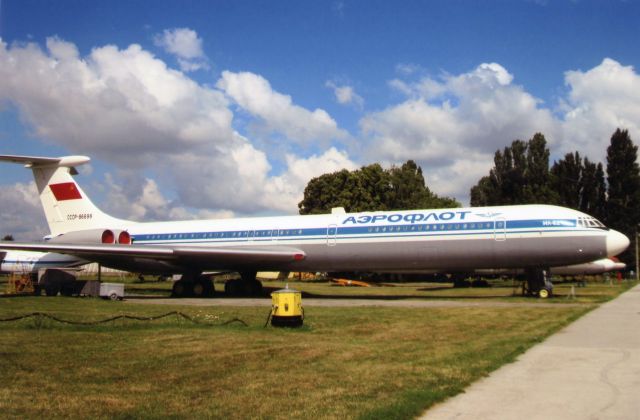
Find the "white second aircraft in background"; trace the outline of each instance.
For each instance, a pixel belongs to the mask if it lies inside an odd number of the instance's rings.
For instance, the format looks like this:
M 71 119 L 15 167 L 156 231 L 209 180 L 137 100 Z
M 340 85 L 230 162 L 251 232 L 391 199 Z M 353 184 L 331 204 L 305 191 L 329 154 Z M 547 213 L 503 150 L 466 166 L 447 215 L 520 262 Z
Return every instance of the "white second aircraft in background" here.
M 552 274 L 557 275 L 592 275 L 601 274 L 614 271 L 621 271 L 626 268 L 626 264 L 614 258 L 604 258 L 592 262 L 560 267 L 554 267 L 552 270 Z
M 32 274 L 38 273 L 40 269 L 74 267 L 85 264 L 88 262 L 71 255 L 47 252 L 19 251 L 0 250 L 0 273 L 9 273 Z
M 204 271 L 222 270 L 240 272 L 241 279 L 227 282 L 224 289 L 231 294 L 258 294 L 263 286 L 255 279 L 257 271 L 367 271 L 376 272 L 432 270 L 443 272 L 454 272 L 486 268 L 525 268 L 530 274 L 530 289 L 538 291 L 546 287 L 543 273 L 550 267 L 584 263 L 619 254 L 629 246 L 629 239 L 622 234 L 609 229 L 592 217 L 574 210 L 556 206 L 536 205 L 350 213 L 335 208 L 332 214 L 318 215 L 159 222 L 134 222 L 111 217 L 97 208 L 71 176 L 77 174 L 75 166 L 90 162 L 87 156 L 70 156 L 57 158 L 2 155 L 0 160 L 23 164 L 32 170 L 51 233 L 50 239 L 43 243 L 2 242 L 0 248 L 62 253 L 117 269 L 153 274 L 181 274 L 182 278 L 174 283 L 173 291 L 176 296 L 213 294 L 212 279 L 201 275 Z
M 562 266 L 552 267 L 550 271 L 552 275 L 570 276 L 593 275 L 602 274 L 614 271 L 621 271 L 626 268 L 626 264 L 614 257 L 609 258 L 604 258 L 585 263 Z M 474 274 L 483 275 L 519 275 L 524 273 L 524 270 L 520 269 L 481 269 L 473 271 Z

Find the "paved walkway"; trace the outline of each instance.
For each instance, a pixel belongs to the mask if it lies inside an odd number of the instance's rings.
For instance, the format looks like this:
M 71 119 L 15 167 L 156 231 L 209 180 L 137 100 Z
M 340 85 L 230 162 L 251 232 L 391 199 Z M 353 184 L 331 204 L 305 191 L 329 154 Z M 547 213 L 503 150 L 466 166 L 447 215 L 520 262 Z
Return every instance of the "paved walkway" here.
M 519 357 L 517 361 L 501 368 L 470 386 L 465 392 L 434 407 L 421 417 L 428 420 L 444 419 L 640 419 L 640 284 L 615 299 L 594 310 L 543 342 L 535 346 Z

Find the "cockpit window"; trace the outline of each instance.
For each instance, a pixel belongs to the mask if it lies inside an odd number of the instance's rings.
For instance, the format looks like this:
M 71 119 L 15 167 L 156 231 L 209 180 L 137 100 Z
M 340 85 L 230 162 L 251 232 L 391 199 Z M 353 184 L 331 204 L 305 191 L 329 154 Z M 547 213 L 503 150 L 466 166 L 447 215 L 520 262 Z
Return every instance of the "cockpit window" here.
M 582 227 L 593 228 L 599 229 L 608 230 L 608 229 L 603 223 L 596 219 L 592 217 L 583 217 L 585 216 L 578 218 L 578 226 Z

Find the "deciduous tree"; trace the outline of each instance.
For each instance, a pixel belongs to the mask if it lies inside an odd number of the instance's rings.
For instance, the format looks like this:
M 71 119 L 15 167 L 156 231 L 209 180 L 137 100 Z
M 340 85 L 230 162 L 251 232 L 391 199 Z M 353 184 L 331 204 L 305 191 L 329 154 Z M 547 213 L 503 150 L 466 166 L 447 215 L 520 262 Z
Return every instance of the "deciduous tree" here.
M 540 133 L 536 133 L 530 141 L 514 140 L 510 147 L 505 147 L 503 151 L 497 150 L 494 156 L 494 166 L 487 177 L 483 177 L 476 186 L 471 188 L 471 206 L 502 205 L 537 203 L 553 203 L 558 199 L 549 184 L 549 151 L 546 145 L 546 138 Z
M 328 213 L 334 207 L 343 207 L 349 212 L 427 208 L 459 207 L 460 205 L 456 200 L 445 197 L 439 197 L 430 191 L 425 182 L 422 170 L 414 161 L 410 160 L 399 167 L 393 167 L 386 171 L 378 164 L 372 164 L 351 172 L 346 170 L 320 176 L 311 180 L 305 189 L 303 200 L 298 205 L 300 214 L 315 214 Z
M 634 145 L 627 131 L 618 128 L 612 136 L 610 145 L 607 149 L 607 174 L 608 192 L 606 222 L 608 226 L 625 234 L 630 238 L 634 238 L 640 218 L 640 171 L 637 161 L 637 153 L 638 147 Z M 627 262 L 632 262 L 634 250 L 633 246 L 621 256 Z

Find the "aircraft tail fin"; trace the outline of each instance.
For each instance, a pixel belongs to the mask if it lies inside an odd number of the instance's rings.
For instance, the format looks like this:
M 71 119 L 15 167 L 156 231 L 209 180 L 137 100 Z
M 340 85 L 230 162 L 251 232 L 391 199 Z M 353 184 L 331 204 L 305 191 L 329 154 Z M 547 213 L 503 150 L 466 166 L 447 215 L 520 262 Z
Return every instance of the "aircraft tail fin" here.
M 69 156 L 56 158 L 7 155 L 0 155 L 0 161 L 19 163 L 32 170 L 40 198 L 51 233 L 54 236 L 73 231 L 101 228 L 123 228 L 129 222 L 111 217 L 97 208 L 71 176 L 77 174 L 75 167 L 89 162 L 91 158 L 84 156 Z

